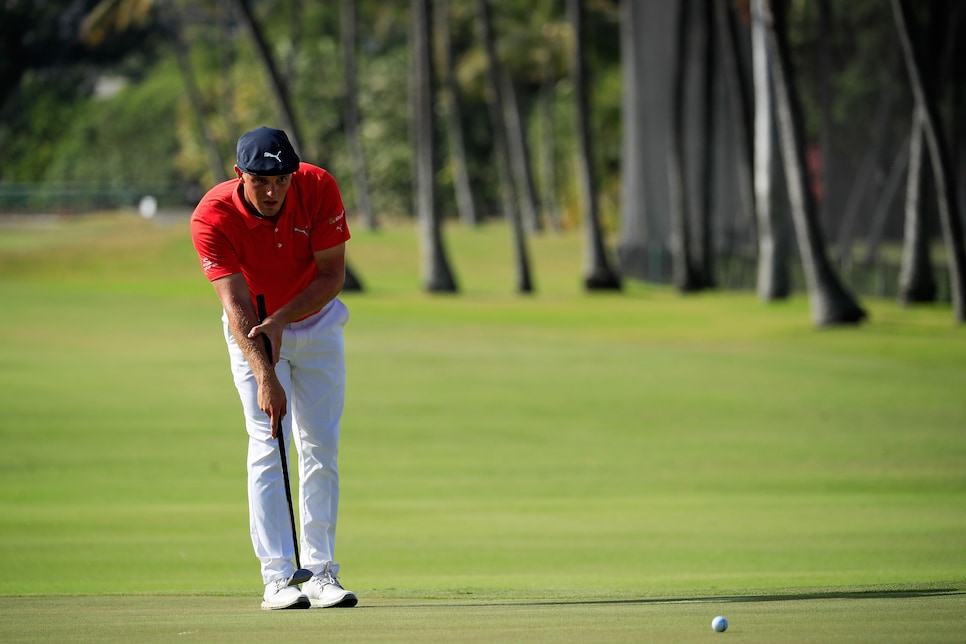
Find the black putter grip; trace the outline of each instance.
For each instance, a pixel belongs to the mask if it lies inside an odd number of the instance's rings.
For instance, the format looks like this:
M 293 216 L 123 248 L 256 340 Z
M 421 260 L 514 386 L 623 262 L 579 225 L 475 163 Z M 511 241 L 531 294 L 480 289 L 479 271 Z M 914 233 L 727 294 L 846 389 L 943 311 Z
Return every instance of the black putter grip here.
M 258 319 L 259 324 L 262 323 L 267 316 L 267 312 L 264 295 L 259 293 L 256 297 L 256 303 Z M 271 342 L 267 335 L 263 333 L 262 335 L 268 359 L 272 361 L 272 353 Z

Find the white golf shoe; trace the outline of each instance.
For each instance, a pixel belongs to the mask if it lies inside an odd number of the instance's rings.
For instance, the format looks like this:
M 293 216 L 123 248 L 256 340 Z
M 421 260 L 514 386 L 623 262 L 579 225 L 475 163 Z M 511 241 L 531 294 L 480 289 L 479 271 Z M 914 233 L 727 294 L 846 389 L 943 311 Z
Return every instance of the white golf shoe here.
M 296 586 L 288 586 L 288 579 L 280 579 L 271 582 L 266 585 L 261 606 L 262 610 L 296 609 L 310 608 L 310 603 L 308 597 Z
M 326 569 L 321 573 L 314 576 L 304 584 L 304 591 L 310 602 L 312 608 L 328 608 L 332 607 L 349 608 L 356 606 L 358 599 L 354 593 L 343 588 L 336 577 Z

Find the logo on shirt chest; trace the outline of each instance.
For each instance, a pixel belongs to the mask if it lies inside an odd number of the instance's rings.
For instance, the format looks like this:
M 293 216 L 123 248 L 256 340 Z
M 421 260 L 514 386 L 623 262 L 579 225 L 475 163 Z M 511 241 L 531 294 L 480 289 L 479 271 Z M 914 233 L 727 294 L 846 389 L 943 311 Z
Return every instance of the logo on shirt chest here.
M 296 227 L 293 227 L 293 231 L 296 232 L 301 233 L 307 237 L 309 237 L 309 234 L 307 230 Z

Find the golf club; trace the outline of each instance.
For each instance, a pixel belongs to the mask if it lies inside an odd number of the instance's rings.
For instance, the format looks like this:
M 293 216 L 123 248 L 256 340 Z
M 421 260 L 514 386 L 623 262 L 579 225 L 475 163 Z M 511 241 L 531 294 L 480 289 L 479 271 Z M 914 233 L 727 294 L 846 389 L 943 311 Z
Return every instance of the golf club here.
M 298 538 L 291 491 L 286 451 L 281 417 L 279 417 L 275 428 L 278 444 L 291 527 L 294 551 L 294 557 L 297 570 L 288 582 L 288 586 L 294 586 L 308 581 L 313 576 L 312 572 L 301 567 L 299 553 Z M 259 293 L 256 297 L 257 312 L 259 323 L 263 322 L 267 315 L 264 295 Z M 262 334 L 267 355 L 270 362 L 272 357 L 271 341 L 266 334 Z

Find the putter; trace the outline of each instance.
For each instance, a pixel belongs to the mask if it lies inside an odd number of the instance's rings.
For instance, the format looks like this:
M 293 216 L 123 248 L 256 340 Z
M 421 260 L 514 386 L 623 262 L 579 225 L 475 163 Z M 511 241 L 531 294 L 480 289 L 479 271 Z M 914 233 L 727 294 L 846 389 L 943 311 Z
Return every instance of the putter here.
M 298 538 L 291 491 L 284 437 L 282 427 L 281 418 L 279 418 L 275 427 L 284 482 L 285 491 L 289 514 L 294 551 L 294 558 L 297 569 L 287 584 L 293 586 L 306 582 L 313 577 L 313 573 L 301 567 L 299 553 Z M 256 299 L 258 319 L 260 324 L 267 316 L 264 295 L 258 294 Z M 262 334 L 267 355 L 270 361 L 272 356 L 271 342 L 267 335 Z

